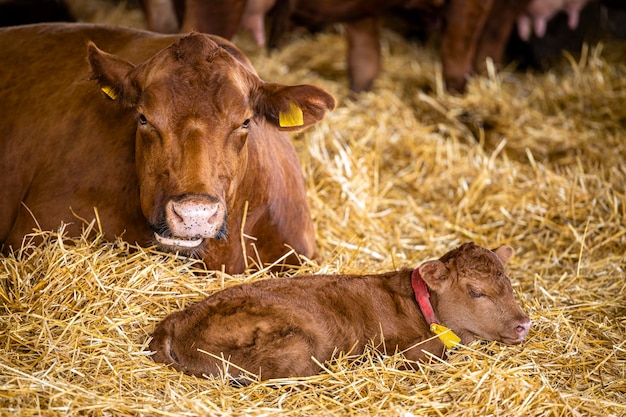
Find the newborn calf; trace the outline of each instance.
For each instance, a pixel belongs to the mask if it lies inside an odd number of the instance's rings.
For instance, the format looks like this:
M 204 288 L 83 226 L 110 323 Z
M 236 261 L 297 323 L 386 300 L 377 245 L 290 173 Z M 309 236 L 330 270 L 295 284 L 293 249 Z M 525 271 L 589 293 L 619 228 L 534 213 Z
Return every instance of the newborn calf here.
M 199 376 L 219 374 L 224 368 L 223 358 L 238 367 L 265 379 L 313 375 L 321 369 L 311 358 L 322 362 L 330 360 L 335 350 L 360 354 L 369 341 L 378 347 L 382 334 L 387 351 L 402 350 L 407 358 L 414 361 L 425 358 L 424 350 L 442 357 L 445 350 L 444 341 L 454 346 L 454 335 L 443 326 L 444 332 L 438 337 L 431 331 L 440 332 L 432 323 L 442 323 L 459 337 L 462 344 L 470 343 L 475 337 L 512 344 L 521 342 L 529 332 L 530 320 L 515 301 L 513 291 L 504 267 L 513 254 L 512 247 L 502 246 L 492 251 L 471 243 L 466 243 L 436 260 L 427 261 L 414 270 L 408 269 L 380 274 L 359 276 L 347 275 L 304 276 L 295 278 L 264 280 L 225 289 L 182 311 L 171 314 L 156 327 L 150 346 L 155 361 L 166 363 L 181 371 Z M 230 372 L 241 372 L 231 365 Z

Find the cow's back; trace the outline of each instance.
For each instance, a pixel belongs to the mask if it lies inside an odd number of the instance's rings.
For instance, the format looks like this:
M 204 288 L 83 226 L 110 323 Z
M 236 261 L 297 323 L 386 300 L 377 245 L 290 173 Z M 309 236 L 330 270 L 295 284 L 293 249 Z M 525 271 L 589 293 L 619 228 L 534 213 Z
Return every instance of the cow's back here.
M 79 220 L 73 215 L 92 219 L 96 205 L 116 235 L 126 230 L 118 220 L 120 216 L 139 221 L 141 213 L 120 190 L 130 194 L 137 193 L 133 153 L 135 124 L 130 115 L 116 106 L 106 105 L 106 98 L 90 78 L 90 70 L 87 60 L 87 43 L 90 39 L 106 51 L 135 63 L 146 59 L 178 37 L 156 35 L 149 32 L 84 24 L 42 24 L 0 29 L 0 115 L 0 166 L 4 172 L 0 177 L 0 242 L 15 247 L 23 235 L 37 225 L 44 229 L 55 229 L 60 223 L 59 219 L 74 223 L 71 229 L 80 230 Z M 76 202 L 70 209 L 66 203 L 71 199 Z M 142 240 L 143 236 L 126 236 L 131 239 Z M 30 212 L 35 213 L 36 224 Z

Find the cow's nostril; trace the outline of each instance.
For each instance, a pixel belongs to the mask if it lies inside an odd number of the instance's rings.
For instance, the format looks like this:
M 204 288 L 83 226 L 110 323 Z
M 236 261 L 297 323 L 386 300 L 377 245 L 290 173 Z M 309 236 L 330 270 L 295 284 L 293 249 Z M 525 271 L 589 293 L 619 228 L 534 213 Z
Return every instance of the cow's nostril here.
M 177 220 L 182 222 L 184 220 L 183 216 L 179 211 L 177 208 L 177 205 L 173 204 L 171 205 L 167 208 L 172 210 L 171 211 L 172 215 L 176 217 Z

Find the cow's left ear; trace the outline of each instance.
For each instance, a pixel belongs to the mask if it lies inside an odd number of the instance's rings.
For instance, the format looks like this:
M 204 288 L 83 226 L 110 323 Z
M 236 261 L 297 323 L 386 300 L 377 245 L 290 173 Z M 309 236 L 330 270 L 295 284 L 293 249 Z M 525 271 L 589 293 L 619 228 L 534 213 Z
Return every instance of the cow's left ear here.
M 500 260 L 502 263 L 505 267 L 509 260 L 513 257 L 514 253 L 514 249 L 508 245 L 504 245 L 492 250 L 497 256 Z
M 422 263 L 418 268 L 422 278 L 430 289 L 437 291 L 442 289 L 448 282 L 449 271 L 445 264 L 439 260 L 433 260 Z
M 97 80 L 102 93 L 112 100 L 120 102 L 123 106 L 135 102 L 135 90 L 130 81 L 129 73 L 134 67 L 134 65 L 114 55 L 105 52 L 99 49 L 93 42 L 88 42 L 88 59 L 92 72 L 92 79 Z
M 290 86 L 272 83 L 264 83 L 257 91 L 253 99 L 254 113 L 264 117 L 282 130 L 291 131 L 303 129 L 321 120 L 327 111 L 334 110 L 336 103 L 333 96 L 320 88 L 310 85 Z

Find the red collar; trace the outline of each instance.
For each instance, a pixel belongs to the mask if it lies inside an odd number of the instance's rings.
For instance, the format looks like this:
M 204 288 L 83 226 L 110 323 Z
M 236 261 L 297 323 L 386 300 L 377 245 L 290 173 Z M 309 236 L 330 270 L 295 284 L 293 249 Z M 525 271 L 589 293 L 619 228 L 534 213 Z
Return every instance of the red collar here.
M 424 317 L 429 325 L 433 323 L 440 324 L 433 309 L 432 305 L 429 300 L 430 296 L 429 290 L 420 273 L 419 268 L 415 268 L 412 273 L 411 278 L 412 289 L 414 290 L 415 298 Z
M 418 305 L 425 319 L 429 325 L 431 332 L 435 333 L 447 348 L 452 348 L 461 342 L 461 339 L 449 329 L 442 325 L 437 318 L 431 303 L 429 302 L 430 294 L 428 288 L 421 275 L 417 267 L 412 273 L 411 278 L 411 282 Z

